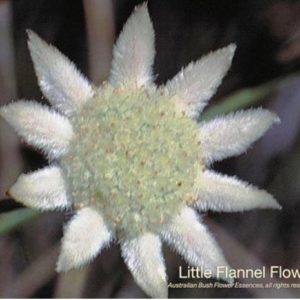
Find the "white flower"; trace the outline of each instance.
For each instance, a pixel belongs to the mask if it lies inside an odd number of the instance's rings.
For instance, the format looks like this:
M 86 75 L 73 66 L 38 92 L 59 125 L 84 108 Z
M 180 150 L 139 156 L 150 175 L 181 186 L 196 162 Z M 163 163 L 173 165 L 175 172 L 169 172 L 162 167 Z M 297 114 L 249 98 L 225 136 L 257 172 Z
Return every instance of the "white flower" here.
M 42 41 L 34 32 L 29 32 L 29 46 L 40 88 L 54 108 L 49 108 L 30 101 L 19 101 L 1 108 L 1 115 L 25 141 L 44 152 L 52 163 L 50 167 L 28 174 L 22 174 L 9 192 L 14 199 L 28 206 L 44 210 L 74 208 L 79 211 L 66 227 L 57 266 L 59 272 L 83 265 L 91 260 L 115 238 L 120 242 L 122 255 L 135 280 L 146 293 L 153 297 L 167 297 L 167 277 L 160 244 L 165 241 L 191 265 L 208 268 L 215 272 L 218 265 L 228 265 L 216 242 L 198 217 L 194 209 L 232 212 L 260 208 L 281 208 L 272 196 L 235 178 L 221 175 L 209 170 L 210 163 L 241 154 L 279 120 L 273 113 L 262 109 L 250 109 L 198 124 L 194 120 L 205 107 L 209 99 L 215 92 L 229 68 L 235 51 L 235 46 L 231 45 L 208 55 L 196 62 L 190 64 L 164 86 L 156 87 L 153 81 L 152 68 L 155 53 L 153 28 L 145 3 L 136 9 L 125 25 L 115 46 L 111 73 L 108 82 L 98 88 L 91 85 L 69 60 L 56 49 Z

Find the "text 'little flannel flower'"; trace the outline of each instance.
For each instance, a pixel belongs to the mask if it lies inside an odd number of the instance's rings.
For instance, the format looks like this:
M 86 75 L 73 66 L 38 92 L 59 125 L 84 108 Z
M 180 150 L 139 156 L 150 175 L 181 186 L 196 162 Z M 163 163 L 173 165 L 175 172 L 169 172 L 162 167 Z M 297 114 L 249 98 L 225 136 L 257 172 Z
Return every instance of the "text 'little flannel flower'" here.
M 87 80 L 64 55 L 30 31 L 28 44 L 41 90 L 54 108 L 43 106 L 32 101 L 18 101 L 1 108 L 1 116 L 14 128 L 24 141 L 43 151 L 52 165 L 36 172 L 21 175 L 9 192 L 14 199 L 30 207 L 45 210 L 75 208 L 77 213 L 65 228 L 61 251 L 57 265 L 58 272 L 81 266 L 91 260 L 114 239 L 119 241 L 123 257 L 137 284 L 151 297 L 167 297 L 167 279 L 161 244 L 164 240 L 191 265 L 210 269 L 216 274 L 217 265 L 228 265 L 215 240 L 209 233 L 194 210 L 204 211 L 233 212 L 259 208 L 281 208 L 271 195 L 233 177 L 221 175 L 209 169 L 210 163 L 241 154 L 279 120 L 273 113 L 263 109 L 252 109 L 241 111 L 198 124 L 195 120 L 215 92 L 229 68 L 235 51 L 235 45 L 230 45 L 191 63 L 163 86 L 156 87 L 153 81 L 152 68 L 155 53 L 154 42 L 154 31 L 145 3 L 136 8 L 124 27 L 114 47 L 112 67 L 108 82 L 99 87 L 92 86 Z

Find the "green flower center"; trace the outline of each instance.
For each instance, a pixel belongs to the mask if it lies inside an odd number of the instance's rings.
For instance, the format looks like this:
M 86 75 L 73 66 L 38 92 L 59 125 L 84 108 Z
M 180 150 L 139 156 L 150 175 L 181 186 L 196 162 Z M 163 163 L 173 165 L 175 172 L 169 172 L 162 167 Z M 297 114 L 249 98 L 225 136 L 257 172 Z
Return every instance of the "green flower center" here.
M 158 91 L 148 92 L 144 90 L 134 91 L 120 91 L 105 87 L 98 95 L 89 101 L 72 121 L 74 127 L 75 137 L 71 143 L 69 154 L 62 158 L 61 164 L 75 205 L 80 206 L 93 206 L 100 210 L 107 223 L 115 229 L 121 237 L 130 238 L 145 232 L 158 232 L 162 225 L 170 221 L 173 216 L 178 213 L 192 195 L 194 182 L 200 163 L 197 124 L 176 110 L 174 100 L 163 95 Z

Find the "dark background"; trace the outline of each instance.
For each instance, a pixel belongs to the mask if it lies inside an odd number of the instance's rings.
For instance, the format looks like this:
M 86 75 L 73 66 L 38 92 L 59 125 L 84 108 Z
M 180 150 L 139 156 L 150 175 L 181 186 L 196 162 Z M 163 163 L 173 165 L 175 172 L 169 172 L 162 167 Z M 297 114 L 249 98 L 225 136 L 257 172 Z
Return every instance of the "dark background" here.
M 231 70 L 210 104 L 222 103 L 224 97 L 247 87 L 260 87 L 274 79 L 279 79 L 276 89 L 267 96 L 259 98 L 255 105 L 266 107 L 276 112 L 282 120 L 282 124 L 271 130 L 244 155 L 214 165 L 214 169 L 227 174 L 236 174 L 242 179 L 266 189 L 276 197 L 283 207 L 283 211 L 255 211 L 231 214 L 206 214 L 204 219 L 219 242 L 232 267 L 249 268 L 281 264 L 284 268 L 299 268 L 300 262 L 300 183 L 300 75 L 300 2 L 284 0 L 188 0 L 148 0 L 148 6 L 156 33 L 156 55 L 155 65 L 156 83 L 163 84 L 191 61 L 210 51 L 234 42 L 239 46 Z M 0 105 L 19 98 L 32 99 L 47 103 L 39 91 L 27 48 L 25 30 L 29 28 L 37 32 L 40 36 L 60 49 L 91 79 L 98 83 L 106 78 L 110 62 L 112 44 L 135 5 L 142 1 L 116 0 L 71 0 L 48 1 L 44 0 L 1 0 L 0 6 Z M 104 251 L 89 267 L 63 275 L 57 275 L 54 270 L 55 262 L 64 222 L 70 218 L 72 212 L 65 213 L 45 213 L 1 235 L 0 240 L 0 297 L 143 297 L 141 290 L 135 285 L 120 256 L 117 244 Z M 12 131 L 1 120 L 0 127 L 0 199 L 0 213 L 14 212 L 20 206 L 6 197 L 5 192 L 21 172 L 31 171 L 48 164 L 42 155 L 19 142 Z M 169 289 L 170 297 L 188 297 L 192 298 L 213 297 L 300 297 L 300 289 Z M 164 250 L 170 282 L 185 282 L 178 279 L 178 265 L 186 266 L 184 262 L 165 247 Z M 296 280 L 267 279 L 266 282 L 300 282 Z

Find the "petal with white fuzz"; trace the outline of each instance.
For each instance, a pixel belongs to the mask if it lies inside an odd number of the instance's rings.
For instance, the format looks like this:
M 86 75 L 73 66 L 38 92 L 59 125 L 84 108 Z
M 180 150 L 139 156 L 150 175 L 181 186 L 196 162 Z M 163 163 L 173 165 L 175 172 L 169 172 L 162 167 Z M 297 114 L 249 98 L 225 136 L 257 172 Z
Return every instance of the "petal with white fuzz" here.
M 165 227 L 161 234 L 162 238 L 178 253 L 192 266 L 211 270 L 213 276 L 217 277 L 218 274 L 217 269 L 218 266 L 228 266 L 228 265 L 222 253 L 222 251 L 217 244 L 215 240 L 208 231 L 206 227 L 199 220 L 194 210 L 185 206 L 181 211 L 179 215 L 175 217 L 171 223 Z M 227 278 L 221 278 L 227 280 Z
M 244 211 L 252 209 L 280 209 L 281 207 L 273 197 L 273 196 L 263 190 L 260 190 L 234 177 L 230 177 L 225 175 L 221 175 L 212 171 L 207 170 L 200 173 L 196 181 L 195 187 L 196 191 L 196 196 L 198 200 L 194 205 L 202 211 L 211 210 L 221 212 L 233 212 Z
M 238 155 L 246 151 L 249 146 L 258 139 L 275 123 L 280 122 L 278 117 L 273 113 L 267 110 L 261 109 L 248 109 L 250 110 L 236 112 L 223 117 L 219 117 L 210 121 L 204 123 L 200 125 L 199 136 L 201 147 L 202 156 L 207 165 L 215 161 L 219 161 L 229 157 Z
M 81 74 L 72 62 L 54 47 L 48 44 L 40 38 L 33 31 L 28 30 L 28 45 L 38 79 L 39 85 L 43 93 L 53 106 L 54 106 L 61 112 L 69 116 L 79 109 L 81 105 L 93 96 L 93 90 L 87 79 Z
M 57 270 L 58 272 L 71 270 L 70 269 L 79 267 L 89 262 L 111 241 L 112 237 L 111 231 L 107 227 L 100 213 L 94 209 L 86 207 L 79 210 L 66 227 L 64 231 L 64 235 L 62 241 L 62 246 L 59 258 L 57 264 Z
M 199 60 L 191 63 L 185 68 L 177 74 L 174 78 L 166 83 L 165 90 L 168 95 L 174 96 L 176 102 L 183 111 L 190 117 L 195 119 L 207 104 L 208 100 L 214 95 L 231 65 L 236 48 L 235 44 L 231 44 L 224 48 L 220 49 L 205 56 Z
M 39 170 L 29 174 L 23 174 L 19 177 L 17 181 L 10 189 L 8 193 L 13 198 L 17 201 L 27 206 L 34 208 L 45 210 L 61 209 L 66 208 L 70 206 L 68 199 L 65 185 L 63 176 L 60 168 L 55 166 Z
M 166 273 L 163 255 L 161 249 L 161 242 L 158 236 L 148 233 L 134 239 L 125 241 L 121 245 L 122 255 L 137 284 L 149 295 L 154 298 L 167 298 L 168 294 Z
M 121 86 L 131 88 L 138 88 L 152 83 L 152 67 L 154 60 L 155 53 L 154 42 L 154 30 L 148 11 L 146 2 L 145 3 L 137 7 L 126 23 L 114 47 L 112 66 L 109 82 L 114 86 Z
M 48 107 L 40 105 L 31 101 L 18 101 L 3 107 L 0 110 L 0 114 L 15 130 L 26 142 L 42 150 L 51 158 L 57 158 L 67 152 L 69 143 L 73 136 L 73 131 L 72 126 L 68 119 L 55 112 L 50 110 Z

